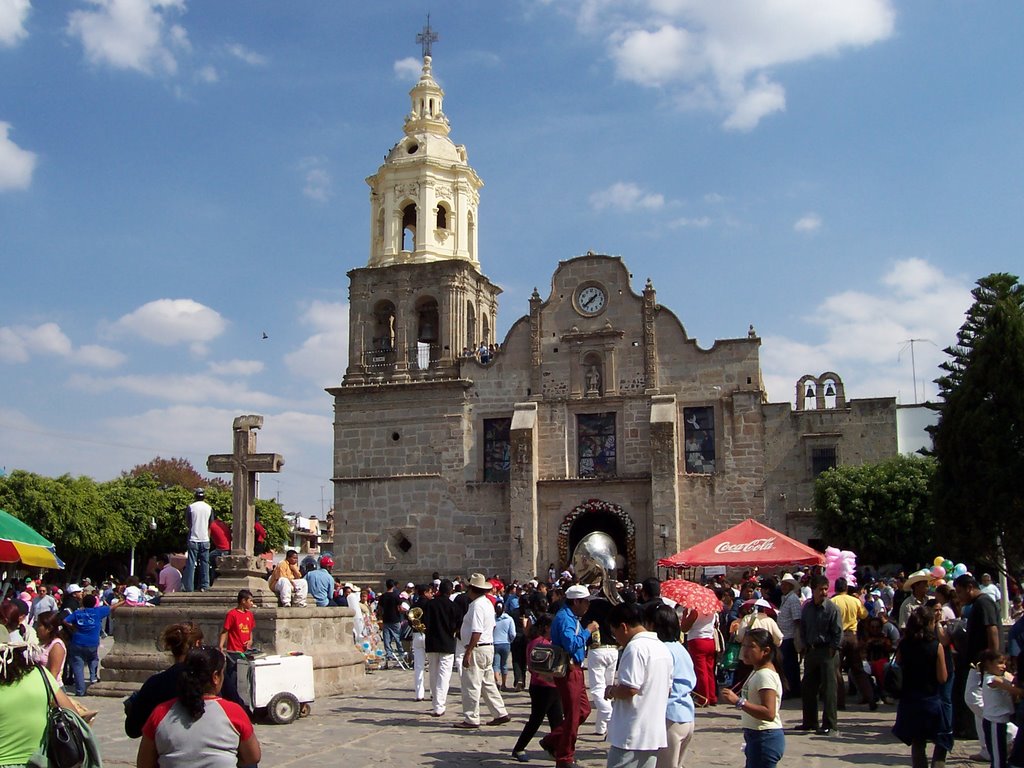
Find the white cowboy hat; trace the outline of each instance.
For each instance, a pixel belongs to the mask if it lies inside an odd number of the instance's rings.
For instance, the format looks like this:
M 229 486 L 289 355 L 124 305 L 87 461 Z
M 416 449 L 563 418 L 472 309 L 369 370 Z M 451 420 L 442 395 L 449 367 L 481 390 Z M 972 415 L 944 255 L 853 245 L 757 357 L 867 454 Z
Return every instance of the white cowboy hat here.
M 930 581 L 933 577 L 929 569 L 921 569 L 914 572 L 907 577 L 902 588 L 906 591 L 910 591 L 914 584 L 924 581 Z
M 475 589 L 481 590 L 486 592 L 491 590 L 493 586 L 486 578 L 484 574 L 478 573 L 472 573 L 467 584 Z
M 780 584 L 783 583 L 789 583 L 795 585 L 799 585 L 799 581 L 796 577 L 789 573 L 784 573 L 780 580 Z

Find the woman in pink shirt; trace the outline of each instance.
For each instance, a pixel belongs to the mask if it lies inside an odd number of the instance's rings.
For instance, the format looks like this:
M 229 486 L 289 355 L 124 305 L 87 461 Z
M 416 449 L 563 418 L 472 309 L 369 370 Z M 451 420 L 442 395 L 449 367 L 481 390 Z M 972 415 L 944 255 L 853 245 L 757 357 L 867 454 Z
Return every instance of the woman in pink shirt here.
M 551 730 L 558 727 L 564 719 L 560 700 L 557 689 L 552 679 L 536 674 L 531 669 L 529 689 L 531 708 L 530 716 L 511 752 L 520 763 L 529 761 L 525 748 L 534 737 L 546 716 Z M 527 660 L 535 646 L 541 643 L 550 643 L 550 630 L 552 619 L 551 614 L 541 614 L 529 630 L 530 639 L 527 646 L 526 656 Z

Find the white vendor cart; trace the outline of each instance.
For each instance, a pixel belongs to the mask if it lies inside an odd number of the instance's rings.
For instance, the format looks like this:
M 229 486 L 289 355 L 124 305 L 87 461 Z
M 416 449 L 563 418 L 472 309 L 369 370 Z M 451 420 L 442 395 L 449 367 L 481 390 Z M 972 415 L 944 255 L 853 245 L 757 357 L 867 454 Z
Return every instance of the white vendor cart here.
M 314 700 L 313 659 L 308 655 L 271 655 L 252 658 L 243 655 L 237 659 L 238 692 L 242 700 L 253 711 L 265 708 L 271 721 L 278 724 L 289 724 L 299 716 L 308 714 L 310 705 Z

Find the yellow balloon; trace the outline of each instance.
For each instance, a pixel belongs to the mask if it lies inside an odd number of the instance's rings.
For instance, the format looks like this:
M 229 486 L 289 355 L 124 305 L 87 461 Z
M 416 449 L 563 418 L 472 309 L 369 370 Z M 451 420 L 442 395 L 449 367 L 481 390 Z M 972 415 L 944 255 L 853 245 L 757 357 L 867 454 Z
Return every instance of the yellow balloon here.
M 940 566 L 942 566 L 946 559 L 942 556 L 938 556 L 933 560 L 933 565 Z

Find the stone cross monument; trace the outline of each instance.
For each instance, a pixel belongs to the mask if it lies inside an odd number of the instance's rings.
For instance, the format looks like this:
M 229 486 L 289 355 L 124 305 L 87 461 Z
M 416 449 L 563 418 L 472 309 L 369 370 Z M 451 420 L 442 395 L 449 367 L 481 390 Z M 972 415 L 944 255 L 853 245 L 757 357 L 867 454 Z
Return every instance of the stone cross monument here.
M 258 415 L 242 415 L 233 421 L 233 453 L 208 456 L 207 470 L 214 473 L 232 473 L 232 546 L 230 555 L 222 557 L 219 562 L 219 576 L 214 588 L 235 591 L 242 588 L 248 588 L 255 593 L 267 591 L 266 573 L 260 562 L 254 557 L 256 481 L 258 473 L 278 473 L 285 462 L 278 453 L 256 453 L 257 431 L 262 427 L 264 419 Z

